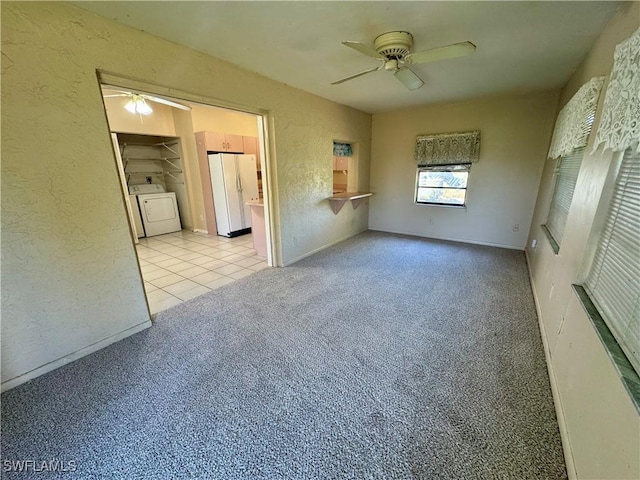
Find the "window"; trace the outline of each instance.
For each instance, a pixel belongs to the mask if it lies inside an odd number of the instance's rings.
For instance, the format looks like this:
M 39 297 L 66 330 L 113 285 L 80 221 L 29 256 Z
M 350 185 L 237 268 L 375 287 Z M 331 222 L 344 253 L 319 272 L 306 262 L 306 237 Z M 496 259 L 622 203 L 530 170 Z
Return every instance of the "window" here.
M 624 154 L 616 180 L 613 193 L 596 249 L 594 259 L 585 282 L 585 289 L 587 293 L 618 343 L 637 372 L 640 373 L 640 153 L 627 149 Z
M 466 202 L 466 194 L 469 172 L 472 164 L 457 164 L 455 165 L 443 165 L 420 167 L 418 169 L 415 202 L 419 204 L 465 206 Z
M 581 164 L 585 149 L 585 147 L 575 149 L 571 154 L 560 157 L 556 170 L 556 179 L 555 186 L 547 221 L 546 226 L 549 232 L 555 241 L 559 245 L 562 240 Z

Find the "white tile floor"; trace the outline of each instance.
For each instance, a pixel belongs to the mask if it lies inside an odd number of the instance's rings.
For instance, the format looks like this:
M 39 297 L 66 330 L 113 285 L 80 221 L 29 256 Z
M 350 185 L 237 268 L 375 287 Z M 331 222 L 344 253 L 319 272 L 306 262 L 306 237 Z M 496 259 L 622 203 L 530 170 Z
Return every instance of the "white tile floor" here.
M 258 256 L 253 248 L 251 234 L 233 238 L 217 237 L 184 231 L 141 239 L 137 250 L 151 313 L 155 313 L 210 291 L 267 267 L 266 258 Z

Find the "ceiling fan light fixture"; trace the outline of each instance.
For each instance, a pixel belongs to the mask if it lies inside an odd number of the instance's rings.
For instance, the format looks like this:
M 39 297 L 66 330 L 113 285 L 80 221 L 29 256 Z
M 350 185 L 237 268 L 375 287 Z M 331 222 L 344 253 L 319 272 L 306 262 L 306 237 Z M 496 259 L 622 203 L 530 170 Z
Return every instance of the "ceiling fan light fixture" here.
M 394 75 L 400 82 L 404 84 L 407 89 L 411 91 L 416 90 L 422 87 L 424 83 L 413 71 L 406 67 L 398 70 Z
M 153 109 L 148 105 L 144 99 L 142 99 L 137 105 L 137 112 L 143 115 L 150 115 L 153 111 Z
M 133 95 L 131 99 L 124 107 L 127 111 L 133 114 L 150 115 L 153 111 L 153 110 L 140 95 Z
M 399 68 L 398 64 L 398 60 L 394 59 L 390 59 L 392 60 L 387 60 L 384 65 L 384 69 L 387 71 L 397 71 Z

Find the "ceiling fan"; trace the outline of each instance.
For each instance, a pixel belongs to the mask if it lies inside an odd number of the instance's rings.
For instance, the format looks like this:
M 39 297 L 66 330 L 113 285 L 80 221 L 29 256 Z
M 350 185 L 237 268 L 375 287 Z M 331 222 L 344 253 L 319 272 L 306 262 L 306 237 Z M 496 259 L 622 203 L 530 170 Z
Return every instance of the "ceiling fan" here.
M 451 58 L 471 55 L 477 47 L 469 41 L 431 49 L 419 52 L 409 53 L 413 43 L 413 38 L 410 33 L 401 31 L 392 31 L 380 35 L 375 39 L 373 48 L 359 42 L 349 41 L 341 42 L 346 46 L 381 61 L 381 65 L 331 83 L 332 85 L 340 84 L 375 71 L 384 70 L 394 72 L 394 76 L 409 90 L 416 90 L 425 84 L 410 68 L 411 65 L 431 62 Z
M 104 98 L 123 97 L 130 97 L 130 101 L 125 105 L 125 109 L 131 113 L 137 113 L 143 115 L 148 115 L 152 113 L 152 108 L 147 104 L 147 100 L 183 110 L 191 111 L 190 107 L 159 97 L 139 92 L 115 89 L 108 86 L 109 90 L 113 90 L 120 93 L 103 95 Z

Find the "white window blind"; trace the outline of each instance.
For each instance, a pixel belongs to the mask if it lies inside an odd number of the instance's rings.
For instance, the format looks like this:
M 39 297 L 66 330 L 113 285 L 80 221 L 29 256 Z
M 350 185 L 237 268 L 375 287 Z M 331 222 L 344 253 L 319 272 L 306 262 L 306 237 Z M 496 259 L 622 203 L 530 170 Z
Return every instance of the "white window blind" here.
M 585 149 L 586 148 L 582 147 L 574 150 L 573 152 L 560 158 L 556 173 L 556 182 L 546 226 L 556 242 L 560 244 L 563 236 L 581 164 Z
M 576 149 L 587 145 L 595 115 L 601 89 L 604 81 L 604 77 L 594 77 L 580 88 L 559 113 L 557 117 L 549 153 L 549 158 L 556 158 L 570 154 Z
M 625 152 L 616 181 L 612 198 L 590 271 L 584 284 L 591 299 L 636 371 L 640 373 L 640 153 L 634 152 L 629 148 Z

